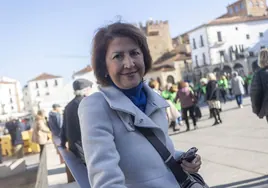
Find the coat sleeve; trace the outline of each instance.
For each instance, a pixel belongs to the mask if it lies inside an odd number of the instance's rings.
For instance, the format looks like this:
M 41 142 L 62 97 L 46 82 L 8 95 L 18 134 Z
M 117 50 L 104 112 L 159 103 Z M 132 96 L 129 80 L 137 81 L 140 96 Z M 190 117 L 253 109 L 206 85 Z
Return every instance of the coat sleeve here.
M 39 120 L 38 123 L 38 130 L 46 133 L 50 133 L 50 131 L 48 127 L 46 126 L 44 121 L 43 120 Z
M 61 141 L 61 145 L 65 146 L 66 142 L 67 142 L 66 133 L 66 123 L 67 119 L 66 121 L 67 116 L 66 118 L 66 112 L 63 114 L 63 122 L 60 134 Z M 66 110 L 66 108 L 64 109 Z
M 109 117 L 107 108 L 109 108 L 103 96 L 100 93 L 96 93 L 84 99 L 83 99 L 79 106 L 78 111 L 80 122 L 81 133 L 82 139 L 82 143 L 86 161 L 89 181 L 92 188 L 126 188 L 125 183 L 125 178 L 123 173 L 119 166 L 120 157 L 115 145 L 113 133 L 113 126 Z
M 263 93 L 260 77 L 258 73 L 256 73 L 253 78 L 253 80 L 251 86 L 251 91 L 250 91 L 252 107 L 253 112 L 258 115 L 261 109 L 261 105 L 263 97 Z

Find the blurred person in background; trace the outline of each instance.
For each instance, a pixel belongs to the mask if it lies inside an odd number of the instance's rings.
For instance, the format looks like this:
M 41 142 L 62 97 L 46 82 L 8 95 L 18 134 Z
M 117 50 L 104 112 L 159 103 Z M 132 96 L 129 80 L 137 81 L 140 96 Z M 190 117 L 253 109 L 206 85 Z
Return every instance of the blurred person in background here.
M 219 81 L 218 80 L 218 84 L 220 91 L 221 97 L 223 100 L 224 104 L 226 103 L 227 99 L 228 82 L 228 81 L 224 75 L 222 76 L 221 77 Z
M 49 113 L 48 122 L 48 124 L 50 129 L 53 134 L 59 137 L 60 135 L 61 130 L 62 126 L 62 114 L 59 112 L 61 112 L 60 105 L 56 104 L 53 104 L 52 108 L 54 109 Z
M 159 84 L 157 80 L 151 80 L 149 83 L 149 85 L 154 91 L 160 95 L 161 95 L 161 90 L 160 92 Z
M 217 79 L 215 75 L 216 74 L 210 73 L 208 75 L 208 83 L 206 89 L 206 99 L 208 103 L 210 111 L 213 116 L 215 120 L 214 124 L 212 125 L 214 126 L 219 124 L 222 123 L 222 120 L 220 116 L 221 103 L 220 102 L 220 90 L 218 86 Z
M 68 142 L 68 149 L 73 152 L 76 156 L 84 160 L 80 152 L 78 147 L 77 149 L 77 143 L 82 149 L 81 139 L 80 122 L 79 124 L 78 109 L 79 105 L 83 98 L 90 95 L 93 83 L 90 81 L 86 79 L 78 79 L 73 82 L 73 91 L 74 89 L 75 98 L 66 105 L 63 116 L 63 124 L 61 132 L 61 146 L 65 148 L 66 146 L 66 142 Z
M 14 152 L 14 155 L 18 158 L 22 158 L 24 155 L 23 141 L 22 136 L 23 126 L 21 122 L 17 119 L 12 117 L 10 121 L 6 123 L 6 128 L 11 137 L 12 144 Z
M 260 68 L 255 74 L 252 81 L 250 93 L 252 106 L 253 112 L 260 118 L 264 118 L 265 116 L 268 123 L 268 49 L 266 48 L 265 48 L 260 51 L 259 56 L 258 63 L 260 67 Z
M 189 131 L 190 129 L 189 119 L 188 116 L 188 111 L 190 114 L 190 116 L 193 122 L 194 128 L 195 130 L 197 127 L 196 123 L 195 110 L 195 104 L 196 100 L 192 90 L 190 88 L 188 84 L 188 83 L 181 81 L 179 84 L 179 89 L 177 94 L 176 99 L 180 101 L 182 109 L 182 116 L 185 122 L 187 127 L 186 131 Z
M 233 73 L 232 84 L 232 91 L 235 96 L 237 104 L 239 108 L 243 108 L 243 95 L 245 94 L 244 85 L 245 84 L 243 78 L 240 76 L 239 76 L 237 72 L 235 72 Z
M 35 143 L 39 144 L 40 148 L 40 158 L 42 154 L 42 153 L 46 143 L 47 143 L 49 139 L 49 135 L 50 131 L 46 124 L 45 116 L 45 112 L 43 110 L 39 110 L 37 113 L 37 116 L 35 118 L 34 126 L 33 126 L 32 141 Z

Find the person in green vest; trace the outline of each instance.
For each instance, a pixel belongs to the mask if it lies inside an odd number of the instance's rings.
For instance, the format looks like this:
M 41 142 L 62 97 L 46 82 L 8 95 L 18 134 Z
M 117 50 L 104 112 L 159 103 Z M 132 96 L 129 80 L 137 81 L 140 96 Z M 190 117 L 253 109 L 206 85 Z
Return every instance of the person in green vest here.
M 197 89 L 198 105 L 199 106 L 203 106 L 205 102 L 206 91 L 207 79 L 205 78 L 204 78 L 200 79 L 200 81 L 199 88 Z
M 221 76 L 220 80 L 218 81 L 218 85 L 220 89 L 221 96 L 223 100 L 223 101 L 225 104 L 227 100 L 226 93 L 227 95 L 228 85 L 228 81 L 225 76 Z

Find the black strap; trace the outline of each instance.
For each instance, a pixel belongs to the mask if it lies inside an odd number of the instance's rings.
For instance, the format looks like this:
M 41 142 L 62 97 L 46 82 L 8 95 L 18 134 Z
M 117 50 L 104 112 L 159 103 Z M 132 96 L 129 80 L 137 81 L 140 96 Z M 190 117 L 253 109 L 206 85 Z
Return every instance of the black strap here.
M 153 146 L 157 151 L 160 155 L 164 162 L 170 169 L 175 177 L 179 184 L 183 184 L 187 183 L 185 182 L 188 178 L 188 174 L 187 173 L 183 171 L 182 167 L 177 162 L 174 158 L 173 156 L 166 147 L 158 138 L 150 128 L 138 127 L 136 127 Z

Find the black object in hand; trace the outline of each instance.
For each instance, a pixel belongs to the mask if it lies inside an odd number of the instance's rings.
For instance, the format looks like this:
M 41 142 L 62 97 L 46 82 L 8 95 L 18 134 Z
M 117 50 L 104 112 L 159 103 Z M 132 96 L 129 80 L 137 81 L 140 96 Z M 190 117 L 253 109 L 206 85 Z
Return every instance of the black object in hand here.
M 193 147 L 186 152 L 182 154 L 178 161 L 179 164 L 181 164 L 183 160 L 186 160 L 187 162 L 191 162 L 195 159 L 196 155 L 196 152 L 199 150 L 195 147 Z

